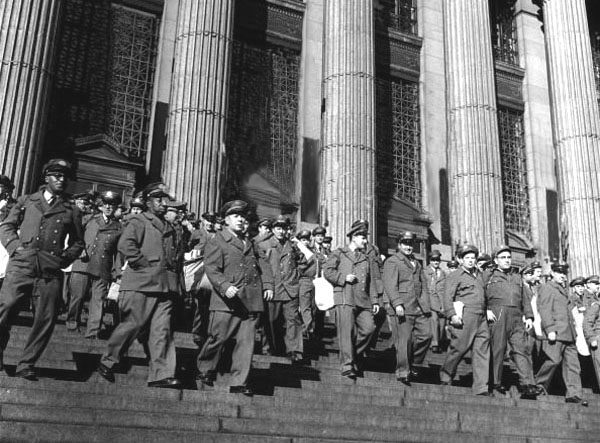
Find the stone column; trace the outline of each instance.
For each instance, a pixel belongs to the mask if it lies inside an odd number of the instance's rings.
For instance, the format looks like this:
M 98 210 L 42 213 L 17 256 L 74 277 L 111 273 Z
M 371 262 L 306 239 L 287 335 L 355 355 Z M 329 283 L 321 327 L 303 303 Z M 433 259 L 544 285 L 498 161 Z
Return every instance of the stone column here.
M 598 225 L 600 218 L 600 116 L 595 87 L 590 39 L 586 15 L 585 0 L 572 0 L 567 2 L 559 0 L 545 0 L 543 4 L 545 39 L 549 73 L 553 130 L 558 176 L 559 203 L 561 214 L 563 243 L 561 249 L 571 267 L 571 275 L 585 275 L 596 274 L 600 268 L 600 229 Z
M 494 71 L 491 40 L 488 0 L 445 0 L 444 5 L 444 29 L 445 35 L 448 129 L 448 161 L 450 189 L 452 236 L 454 245 L 466 242 L 474 244 L 482 251 L 491 253 L 493 248 L 505 242 L 502 186 Z
M 321 222 L 328 225 L 328 229 L 335 245 L 339 246 L 345 243 L 345 235 L 353 221 L 360 218 L 370 220 L 371 238 L 376 238 L 375 231 L 375 81 L 373 0 L 326 0 L 324 11 L 324 40 L 323 93 L 324 106 L 321 163 Z
M 12 178 L 16 186 L 15 193 L 20 194 L 31 190 L 38 182 L 36 173 L 41 154 L 42 141 L 45 132 L 53 71 L 53 62 L 62 0 L 0 0 L 0 172 Z
M 224 157 L 224 145 L 226 125 L 227 103 L 234 14 L 234 0 L 180 0 L 176 31 L 175 52 L 166 149 L 163 159 L 163 177 L 171 192 L 179 200 L 187 201 L 191 210 L 199 213 L 209 210 L 217 210 L 220 203 L 220 180 Z

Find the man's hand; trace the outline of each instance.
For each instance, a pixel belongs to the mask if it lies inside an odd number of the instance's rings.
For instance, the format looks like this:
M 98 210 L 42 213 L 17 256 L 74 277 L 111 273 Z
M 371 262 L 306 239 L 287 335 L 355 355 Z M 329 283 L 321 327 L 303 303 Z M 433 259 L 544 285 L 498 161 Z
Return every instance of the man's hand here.
M 353 274 L 347 274 L 345 280 L 346 282 L 352 284 L 357 282 L 358 280 L 357 276 Z
M 525 321 L 525 329 L 526 331 L 530 331 L 533 327 L 533 320 L 531 318 L 527 318 Z
M 264 290 L 263 292 L 263 296 L 266 301 L 270 301 L 272 300 L 274 295 L 272 290 L 268 289 L 270 290 Z
M 378 304 L 373 304 L 372 307 L 372 313 L 375 315 L 377 315 L 380 310 L 380 305 Z
M 556 342 L 557 338 L 557 333 L 553 331 L 553 332 L 548 333 L 548 340 L 551 344 L 552 343 Z
M 403 306 L 399 305 L 395 307 L 395 312 L 398 317 L 403 317 L 405 316 L 405 312 Z
M 462 321 L 458 315 L 454 314 L 451 318 L 450 320 L 450 324 L 454 327 L 461 327 L 462 325 Z
M 230 299 L 237 295 L 237 294 L 239 291 L 239 289 L 235 286 L 230 286 L 227 290 L 225 294 L 226 297 Z
M 497 321 L 497 317 L 495 315 L 492 310 L 487 310 L 487 318 L 488 322 L 493 322 Z

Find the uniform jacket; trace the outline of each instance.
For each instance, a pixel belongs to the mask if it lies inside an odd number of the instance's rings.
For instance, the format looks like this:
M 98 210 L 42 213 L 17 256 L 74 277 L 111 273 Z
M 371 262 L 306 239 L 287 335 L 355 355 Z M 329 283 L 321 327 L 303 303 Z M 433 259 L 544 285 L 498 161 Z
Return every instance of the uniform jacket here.
M 575 305 L 569 296 L 568 290 L 557 283 L 553 279 L 549 282 L 542 285 L 539 289 L 538 302 L 537 306 L 541 317 L 543 329 L 547 336 L 551 332 L 557 332 L 557 340 L 565 342 L 575 342 L 576 334 L 574 328 L 574 320 L 571 312 Z
M 251 241 L 244 242 L 228 229 L 224 229 L 207 242 L 205 261 L 205 267 L 206 273 L 213 287 L 209 310 L 233 312 L 236 308 L 235 303 L 226 298 L 225 294 L 228 288 L 233 285 L 240 289 L 237 297 L 249 312 L 260 312 L 264 310 L 263 295 L 263 290 L 273 290 L 273 277 L 271 267 L 264 255 Z
M 274 294 L 273 301 L 286 301 L 292 299 L 297 298 L 299 294 L 299 272 L 297 266 L 299 258 L 299 252 L 288 239 L 282 244 L 273 236 L 259 243 L 259 247 L 271 266 L 271 272 L 273 276 L 273 280 Z
M 309 260 L 299 251 L 299 257 L 298 266 L 300 278 L 312 280 L 316 277 L 317 271 L 317 264 L 318 258 L 312 249 L 313 248 L 307 247 L 313 254 Z
M 43 194 L 43 188 L 38 192 L 20 197 L 12 207 L 4 220 L 0 225 L 0 240 L 11 258 L 8 265 L 7 273 L 14 269 L 33 277 L 56 278 L 62 277 L 61 269 L 70 265 L 81 253 L 84 247 L 83 229 L 79 210 L 69 202 L 67 196 L 57 197 L 50 207 Z M 16 252 L 17 247 L 25 248 Z
M 429 295 L 431 310 L 436 312 L 443 313 L 443 300 L 445 287 L 446 273 L 442 269 L 438 269 L 439 275 L 436 275 L 436 271 L 433 267 L 429 266 L 423 270 L 424 271 L 428 289 L 429 291 Z
M 533 329 L 529 333 L 530 335 L 534 335 L 540 338 L 544 338 L 544 333 L 541 324 L 541 317 L 539 313 L 538 306 L 538 302 L 539 298 L 538 294 L 539 290 L 539 285 L 530 285 L 523 281 L 525 293 L 524 293 L 525 299 L 529 306 L 531 306 L 533 317 Z
M 371 309 L 373 304 L 379 304 L 379 299 L 376 284 L 373 276 L 375 264 L 363 253 L 359 251 L 352 251 L 347 247 L 343 247 L 334 251 L 329 255 L 323 270 L 323 275 L 334 287 L 334 301 L 335 305 L 347 305 L 359 307 L 367 309 Z M 347 283 L 345 279 L 348 274 L 353 274 L 357 276 L 358 282 L 353 284 Z
M 317 262 L 317 277 L 321 277 L 323 273 L 323 269 L 327 260 L 328 256 L 327 251 L 322 247 L 318 247 L 315 243 L 314 248 L 315 255 Z
M 590 343 L 594 340 L 600 342 L 600 303 L 594 302 L 586 311 L 584 317 L 583 329 L 584 335 L 588 343 Z
M 463 267 L 459 267 L 456 271 L 452 272 L 446 279 L 446 283 L 443 302 L 443 306 L 447 319 L 456 314 L 453 303 L 456 301 L 460 301 L 464 303 L 464 310 L 477 314 L 483 314 L 486 308 L 485 303 L 485 296 L 483 275 L 480 270 L 474 269 L 475 274 L 466 271 Z
M 181 272 L 182 259 L 181 254 L 182 249 L 177 245 L 177 235 L 173 225 L 149 212 L 144 212 L 130 218 L 118 242 L 118 249 L 128 263 L 128 267 L 123 271 L 120 289 L 141 292 L 164 293 L 180 291 L 179 276 Z
M 402 305 L 406 315 L 419 315 L 431 312 L 428 288 L 425 274 L 422 266 L 419 261 L 414 260 L 414 266 L 406 255 L 399 252 L 387 258 L 384 264 L 383 276 L 384 294 L 384 299 L 388 308 L 388 314 L 395 315 L 396 306 Z
M 384 290 L 383 277 L 382 278 L 383 270 L 383 262 L 378 247 L 368 242 L 365 249 L 365 253 L 374 264 L 373 271 L 373 276 L 378 294 L 383 294 Z
M 95 214 L 87 220 L 84 226 L 85 230 L 84 238 L 86 246 L 86 251 L 85 258 L 79 258 L 73 262 L 72 271 L 86 273 L 94 277 L 108 280 L 112 280 L 113 267 L 117 253 L 117 244 L 122 231 L 122 226 L 120 222 L 113 218 L 105 222 L 103 214 Z
M 526 318 L 534 318 L 533 311 L 530 302 L 530 297 L 528 297 L 526 285 L 519 273 L 512 270 L 505 272 L 497 268 L 484 272 L 485 290 L 486 302 L 488 309 L 506 307 L 519 308 Z

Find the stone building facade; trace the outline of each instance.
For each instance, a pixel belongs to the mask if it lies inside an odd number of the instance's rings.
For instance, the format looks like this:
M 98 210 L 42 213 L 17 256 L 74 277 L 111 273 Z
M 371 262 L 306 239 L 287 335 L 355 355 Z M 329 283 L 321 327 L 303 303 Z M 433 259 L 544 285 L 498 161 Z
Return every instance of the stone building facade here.
M 127 197 L 149 180 L 164 179 L 172 193 L 196 212 L 217 209 L 226 198 L 241 197 L 254 204 L 258 217 L 288 213 L 298 226 L 326 225 L 339 246 L 349 225 L 356 218 L 370 219 L 373 239 L 383 250 L 393 250 L 395 236 L 404 229 L 416 232 L 419 242 L 416 253 L 422 258 L 434 246 L 449 260 L 458 244 L 472 241 L 486 251 L 505 241 L 515 247 L 517 262 L 560 259 L 571 263 L 574 274 L 600 273 L 600 120 L 600 6 L 589 0 L 44 0 L 0 0 L 0 158 L 1 172 L 14 178 L 18 192 L 28 192 L 40 185 L 39 170 L 45 158 L 61 155 L 75 161 L 76 175 L 72 190 L 117 188 Z

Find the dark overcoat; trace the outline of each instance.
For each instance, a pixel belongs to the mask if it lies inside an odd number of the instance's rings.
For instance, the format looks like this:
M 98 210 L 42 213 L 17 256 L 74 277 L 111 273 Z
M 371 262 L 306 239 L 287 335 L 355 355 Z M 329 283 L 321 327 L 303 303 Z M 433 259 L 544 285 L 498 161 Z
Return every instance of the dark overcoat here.
M 415 315 L 426 314 L 431 311 L 427 284 L 422 265 L 416 259 L 413 266 L 407 256 L 399 252 L 387 258 L 384 264 L 383 278 L 384 290 L 384 299 L 390 315 L 395 315 L 395 307 L 402 305 L 406 315 Z

